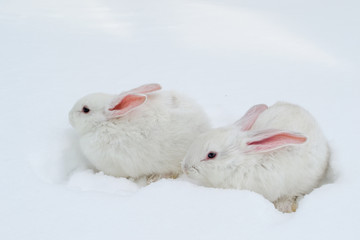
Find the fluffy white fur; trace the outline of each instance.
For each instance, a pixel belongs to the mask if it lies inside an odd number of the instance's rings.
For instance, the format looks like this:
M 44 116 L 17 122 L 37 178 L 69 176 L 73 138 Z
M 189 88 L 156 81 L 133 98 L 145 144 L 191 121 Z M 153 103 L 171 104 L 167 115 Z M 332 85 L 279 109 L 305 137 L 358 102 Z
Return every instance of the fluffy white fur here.
M 275 204 L 276 208 L 283 212 L 291 212 L 296 210 L 297 204 L 297 198 L 312 191 L 317 186 L 327 170 L 329 158 L 329 151 L 326 139 L 315 120 L 307 111 L 298 106 L 280 102 L 268 108 L 254 118 L 255 121 L 249 130 L 244 130 L 240 125 L 243 119 L 230 126 L 211 130 L 198 136 L 190 148 L 183 162 L 184 172 L 189 176 L 205 186 L 223 188 L 247 189 L 259 193 Z M 253 140 L 257 133 L 266 133 L 266 129 L 279 129 L 297 136 L 305 137 L 306 141 L 300 144 L 286 144 L 270 150 L 259 151 L 252 149 L 248 143 Z M 208 152 L 214 152 L 218 155 L 212 159 L 207 159 Z
M 181 170 L 181 162 L 185 155 L 188 148 L 195 137 L 209 129 L 209 124 L 206 115 L 194 101 L 184 96 L 174 92 L 160 92 L 141 94 L 136 95 L 146 96 L 146 101 L 130 111 L 117 117 L 110 111 L 114 104 L 130 92 L 114 95 L 101 93 L 91 94 L 79 100 L 69 114 L 70 123 L 77 131 L 80 137 L 80 142 L 83 153 L 96 168 L 111 176 L 138 178 L 140 177 L 158 175 L 162 176 L 179 174 Z M 82 112 L 84 106 L 91 110 L 87 113 Z

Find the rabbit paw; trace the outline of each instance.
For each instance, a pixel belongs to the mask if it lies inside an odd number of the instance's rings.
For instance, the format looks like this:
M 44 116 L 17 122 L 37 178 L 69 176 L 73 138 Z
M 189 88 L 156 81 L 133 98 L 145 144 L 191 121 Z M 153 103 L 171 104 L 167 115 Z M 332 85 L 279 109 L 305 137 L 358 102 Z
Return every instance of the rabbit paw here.
M 280 198 L 273 203 L 276 209 L 284 213 L 289 213 L 296 212 L 298 205 L 297 198 L 296 196 L 294 197 L 288 197 Z
M 162 178 L 175 179 L 180 175 L 177 173 L 170 173 L 168 174 L 153 174 L 146 177 L 146 181 L 147 185 L 148 185 L 161 179 Z

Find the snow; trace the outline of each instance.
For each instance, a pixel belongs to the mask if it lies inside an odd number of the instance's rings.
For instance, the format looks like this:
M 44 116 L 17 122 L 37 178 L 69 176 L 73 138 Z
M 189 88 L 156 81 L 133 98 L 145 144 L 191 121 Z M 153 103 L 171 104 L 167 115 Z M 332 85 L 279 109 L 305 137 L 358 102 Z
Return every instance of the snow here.
M 360 185 L 358 143 L 360 114 L 357 105 L 360 101 L 360 47 L 358 1 L 254 1 L 180 0 L 168 1 L 58 0 L 48 1 L 2 0 L 0 4 L 0 108 L 2 112 L 0 142 L 1 149 L 0 170 L 0 239 L 258 239 L 360 239 L 360 206 L 358 202 Z M 87 93 L 96 92 L 116 93 L 150 82 L 158 82 L 166 89 L 173 89 L 191 96 L 201 104 L 212 120 L 214 128 L 234 122 L 252 105 L 262 103 L 270 105 L 281 99 L 302 105 L 317 118 L 332 148 L 332 175 L 325 184 L 302 199 L 297 212 L 292 214 L 282 214 L 260 195 L 247 191 L 214 189 L 197 186 L 184 177 L 174 180 L 163 179 L 148 186 L 94 172 L 78 149 L 77 137 L 68 122 L 67 115 L 74 102 Z

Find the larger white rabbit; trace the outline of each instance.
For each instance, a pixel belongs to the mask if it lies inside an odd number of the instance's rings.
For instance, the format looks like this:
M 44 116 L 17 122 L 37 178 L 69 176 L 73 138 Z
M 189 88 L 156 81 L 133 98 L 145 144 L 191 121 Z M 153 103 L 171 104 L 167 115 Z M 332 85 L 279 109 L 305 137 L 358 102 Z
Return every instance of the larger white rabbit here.
M 174 92 L 155 92 L 161 89 L 160 84 L 149 84 L 124 92 L 119 95 L 115 95 L 100 93 L 91 94 L 84 97 L 77 102 L 69 113 L 69 119 L 71 124 L 77 131 L 80 136 L 80 145 L 83 152 L 90 162 L 99 170 L 112 176 L 138 178 L 145 176 L 164 176 L 177 175 L 181 170 L 181 162 L 193 139 L 201 133 L 209 129 L 208 119 L 200 107 L 193 101 L 184 96 Z
M 205 186 L 224 188 L 247 189 L 261 194 L 273 203 L 277 209 L 283 212 L 291 212 L 297 209 L 297 198 L 312 191 L 317 186 L 327 170 L 329 159 L 329 151 L 326 139 L 313 117 L 305 110 L 298 106 L 286 103 L 277 103 L 269 108 L 265 105 L 257 105 L 251 108 L 240 120 L 228 127 L 214 129 L 198 136 L 190 148 L 183 162 L 184 172 L 191 178 L 196 179 Z

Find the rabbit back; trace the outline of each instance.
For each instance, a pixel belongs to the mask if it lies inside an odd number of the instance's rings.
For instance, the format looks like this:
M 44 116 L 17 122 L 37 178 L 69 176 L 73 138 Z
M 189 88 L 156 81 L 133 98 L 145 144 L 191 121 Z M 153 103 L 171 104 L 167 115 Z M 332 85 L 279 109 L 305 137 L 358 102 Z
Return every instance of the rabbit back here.
M 111 119 L 100 126 L 94 131 L 88 133 L 81 137 L 80 143 L 83 151 L 93 165 L 98 169 L 110 175 L 121 177 L 131 177 L 135 178 L 153 174 L 159 174 L 180 173 L 181 170 L 180 163 L 193 139 L 199 134 L 209 129 L 209 123 L 206 115 L 200 107 L 192 100 L 175 92 L 165 92 L 154 93 L 147 96 L 147 102 L 141 107 L 120 118 Z
M 274 201 L 283 196 L 300 196 L 308 193 L 318 186 L 328 167 L 329 161 L 329 150 L 327 142 L 318 124 L 312 115 L 304 109 L 294 104 L 279 102 L 270 107 L 260 115 L 250 130 L 279 129 L 301 133 L 307 136 L 307 140 L 304 144 L 293 146 L 289 146 L 267 153 L 257 156 L 258 167 L 249 181 L 245 181 L 246 186 L 241 187 L 249 188 L 261 193 L 270 200 Z M 255 179 L 261 179 L 257 183 Z

